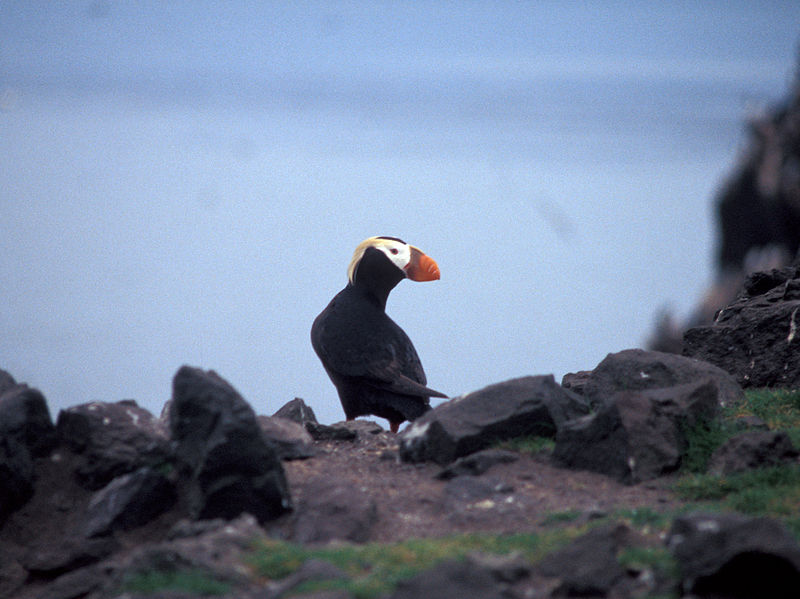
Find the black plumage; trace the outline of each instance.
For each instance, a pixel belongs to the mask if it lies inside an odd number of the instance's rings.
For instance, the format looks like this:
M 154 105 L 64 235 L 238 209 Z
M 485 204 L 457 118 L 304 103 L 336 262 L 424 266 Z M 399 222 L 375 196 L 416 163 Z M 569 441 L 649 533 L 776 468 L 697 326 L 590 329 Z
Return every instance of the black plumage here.
M 395 432 L 403 421 L 415 419 L 430 409 L 429 398 L 447 396 L 426 386 L 426 376 L 416 351 L 409 337 L 384 311 L 390 291 L 404 278 L 420 281 L 439 279 L 439 271 L 435 262 L 419 250 L 396 238 L 374 237 L 359 245 L 348 270 L 349 278 L 347 286 L 335 296 L 314 321 L 311 332 L 312 345 L 338 392 L 346 418 L 350 420 L 363 415 L 375 415 L 389 420 L 391 430 Z

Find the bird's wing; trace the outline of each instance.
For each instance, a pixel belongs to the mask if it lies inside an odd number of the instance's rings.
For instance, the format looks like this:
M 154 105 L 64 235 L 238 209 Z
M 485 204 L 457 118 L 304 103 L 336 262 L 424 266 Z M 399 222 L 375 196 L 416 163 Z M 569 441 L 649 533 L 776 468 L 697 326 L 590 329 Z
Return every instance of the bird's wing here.
M 312 332 L 312 342 L 318 354 L 327 368 L 340 375 L 352 377 L 363 377 L 373 386 L 402 394 L 432 397 L 447 397 L 446 395 L 425 386 L 426 377 L 420 361 L 412 342 L 401 328 L 389 320 L 392 326 L 387 327 L 378 334 L 360 335 L 351 329 L 345 334 L 340 334 L 335 327 L 330 328 L 321 323 Z

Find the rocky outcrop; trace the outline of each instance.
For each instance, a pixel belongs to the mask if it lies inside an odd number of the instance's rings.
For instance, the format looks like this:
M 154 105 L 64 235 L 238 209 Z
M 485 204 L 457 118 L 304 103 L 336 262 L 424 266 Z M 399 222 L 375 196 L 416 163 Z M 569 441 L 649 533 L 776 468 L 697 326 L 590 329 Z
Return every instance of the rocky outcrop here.
M 189 477 L 189 503 L 193 516 L 199 518 L 234 518 L 244 512 L 250 513 L 261 522 L 272 520 L 291 509 L 291 502 L 284 472 L 276 451 L 263 435 L 253 410 L 231 385 L 213 371 L 205 371 L 184 366 L 176 374 L 173 381 L 173 394 L 169 417 L 170 432 L 179 466 Z
M 712 325 L 717 311 L 734 301 L 746 277 L 752 273 L 785 267 L 797 257 L 800 246 L 800 124 L 800 62 L 797 63 L 795 79 L 785 99 L 773 107 L 751 117 L 748 124 L 749 137 L 730 176 L 723 182 L 715 199 L 717 240 L 715 279 L 686 322 L 678 322 L 668 313 L 663 314 L 649 343 L 649 348 L 681 353 L 687 329 Z
M 591 519 L 609 514 L 595 502 L 595 489 L 648 480 L 677 469 L 686 448 L 686 430 L 714 417 L 721 405 L 739 402 L 743 393 L 729 374 L 701 360 L 631 349 L 607 356 L 594 370 L 564 377 L 573 392 L 557 384 L 552 376 L 525 377 L 493 385 L 437 407 L 395 437 L 370 420 L 321 425 L 301 400 L 296 399 L 270 417 L 258 416 L 233 387 L 215 372 L 182 366 L 173 379 L 173 396 L 160 420 L 130 401 L 84 404 L 62 411 L 54 427 L 41 394 L 0 376 L 0 480 L 0 507 L 8 526 L 0 532 L 0 596 L 100 599 L 121 594 L 125 581 L 152 574 L 201 573 L 235 597 L 278 597 L 297 592 L 306 581 L 346 581 L 348 573 L 324 561 L 308 561 L 283 580 L 257 581 L 241 568 L 242 553 L 267 534 L 302 544 L 361 543 L 383 540 L 396 529 L 429 533 L 431 523 L 461 531 L 520 529 L 540 517 L 543 497 L 557 493 L 557 502 L 544 510 L 561 510 L 562 494 L 577 487 L 590 488 L 579 517 L 589 531 L 535 565 L 518 556 L 469 555 L 465 561 L 446 561 L 399 584 L 387 597 L 431 596 L 526 597 L 669 595 L 676 581 L 641 566 L 621 565 L 620 555 L 642 542 L 626 525 L 591 528 Z M 668 545 L 684 568 L 681 580 L 686 593 L 724 595 L 741 566 L 750 573 L 762 568 L 784 584 L 796 584 L 798 544 L 765 521 L 749 519 L 713 522 L 688 516 L 676 521 Z M 750 422 L 746 431 L 732 439 L 711 458 L 712 470 L 723 473 L 796 461 L 798 454 L 786 434 L 760 430 Z M 523 435 L 554 438 L 555 448 L 533 455 L 490 446 Z M 693 563 L 694 544 L 710 544 L 717 553 Z M 566 473 L 552 465 L 603 473 Z M 41 517 L 41 532 L 24 530 Z M 46 516 L 56 516 L 59 526 L 48 526 Z M 348 592 L 326 591 L 330 596 L 349 597 Z M 729 531 L 712 538 L 702 536 L 710 531 Z M 299 485 L 293 502 L 288 484 Z M 382 487 L 371 484 L 379 472 Z
M 800 313 L 800 262 L 782 269 L 756 273 L 749 277 L 736 300 L 722 309 L 712 324 L 689 329 L 684 336 L 683 351 L 685 355 L 712 363 L 733 375 L 741 387 L 800 387 Z
M 400 436 L 400 458 L 410 462 L 432 461 L 444 465 L 458 458 L 483 449 L 498 441 L 526 435 L 554 436 L 559 427 L 568 420 L 588 412 L 588 405 L 577 395 L 564 389 L 555 382 L 552 375 L 524 377 L 493 385 L 441 404 L 413 422 Z

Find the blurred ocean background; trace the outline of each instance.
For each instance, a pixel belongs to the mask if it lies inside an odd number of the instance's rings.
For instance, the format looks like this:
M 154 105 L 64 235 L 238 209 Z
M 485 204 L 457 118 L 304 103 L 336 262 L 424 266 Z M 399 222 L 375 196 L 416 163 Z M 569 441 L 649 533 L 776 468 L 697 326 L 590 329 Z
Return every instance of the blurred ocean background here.
M 346 268 L 356 244 L 370 235 L 394 235 L 418 246 L 438 261 L 443 279 L 432 284 L 401 283 L 389 298 L 388 312 L 413 339 L 433 387 L 454 396 L 515 376 L 591 369 L 609 352 L 643 345 L 661 307 L 686 315 L 714 279 L 714 193 L 733 166 L 744 138 L 746 118 L 786 94 L 795 71 L 800 37 L 800 2 L 296 2 L 89 2 L 5 2 L 0 12 L 0 368 L 44 391 L 54 419 L 58 410 L 78 403 L 132 398 L 157 415 L 170 395 L 171 377 L 182 363 L 214 369 L 233 384 L 259 413 L 270 414 L 295 396 L 304 397 L 324 423 L 343 419 L 337 396 L 309 344 L 310 323 L 346 281 Z

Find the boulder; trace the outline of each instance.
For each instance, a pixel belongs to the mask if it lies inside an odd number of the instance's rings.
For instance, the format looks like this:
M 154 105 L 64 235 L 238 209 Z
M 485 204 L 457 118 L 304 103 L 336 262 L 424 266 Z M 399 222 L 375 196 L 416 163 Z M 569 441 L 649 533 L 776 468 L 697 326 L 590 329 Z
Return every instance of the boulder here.
M 483 449 L 498 441 L 526 435 L 554 436 L 558 428 L 568 420 L 587 413 L 589 408 L 578 395 L 565 390 L 556 383 L 552 375 L 523 377 L 492 385 L 439 405 L 416 420 L 400 434 L 400 458 L 409 462 L 433 461 L 445 465 L 458 458 Z
M 552 595 L 563 597 L 609 597 L 611 590 L 625 581 L 626 573 L 617 558 L 618 553 L 625 547 L 632 543 L 633 533 L 626 525 L 620 525 L 597 528 L 577 538 L 564 548 L 548 555 L 537 565 L 537 572 L 546 577 L 559 579 Z
M 0 393 L 0 523 L 11 513 L 26 503 L 33 494 L 35 476 L 34 459 L 49 454 L 57 442 L 55 431 L 44 397 L 39 391 L 22 384 L 16 384 L 13 378 L 1 370 L 0 383 L 3 389 Z
M 749 469 L 792 463 L 796 463 L 800 454 L 788 435 L 782 431 L 748 431 L 736 435 L 728 440 L 713 453 L 709 462 L 709 472 L 713 474 L 724 475 L 745 471 Z
M 674 521 L 666 541 L 681 570 L 681 583 L 684 593 L 700 596 L 785 599 L 795 598 L 800 587 L 800 546 L 787 529 L 779 522 L 765 518 L 753 518 L 736 514 L 695 514 L 677 517 Z
M 295 398 L 283 406 L 272 415 L 275 417 L 279 417 L 291 420 L 303 426 L 308 422 L 317 423 L 316 417 L 312 408 L 305 403 L 303 399 L 299 398 Z
M 378 517 L 376 504 L 364 490 L 352 484 L 337 480 L 331 480 L 325 476 L 319 476 L 308 483 L 303 498 L 299 503 L 294 518 L 293 540 L 304 543 L 342 540 L 360 543 L 368 541 Z
M 58 438 L 44 397 L 40 391 L 23 384 L 17 385 L 10 385 L 3 383 L 4 390 L 0 392 L 0 437 L 12 436 L 31 452 L 32 457 L 42 457 L 48 455 L 57 444 Z
M 193 515 L 200 518 L 234 518 L 245 512 L 252 514 L 262 523 L 275 518 L 292 509 L 284 470 L 276 450 L 265 439 L 252 408 L 228 382 L 214 372 L 182 366 L 174 376 L 172 403 L 169 412 L 169 423 L 176 454 L 182 469 L 189 477 L 189 502 Z
M 12 436 L 0 436 L 0 525 L 6 517 L 26 503 L 32 497 L 34 489 L 33 485 L 35 476 L 33 459 L 27 448 L 20 443 Z
M 70 450 L 84 458 L 76 470 L 77 481 L 86 489 L 95 490 L 102 488 L 115 478 L 146 466 L 158 466 L 170 461 L 171 453 L 166 431 L 161 423 L 148 411 L 139 407 L 133 400 L 124 400 L 116 403 L 94 402 L 74 406 L 60 412 L 57 421 L 57 429 L 60 439 Z
M 7 390 L 13 387 L 17 384 L 14 378 L 11 374 L 4 370 L 0 369 L 0 396 Z
M 388 599 L 419 599 L 424 598 L 451 599 L 502 599 L 507 596 L 502 585 L 497 581 L 490 571 L 469 561 L 446 561 L 433 568 L 423 572 L 408 580 L 401 581 L 394 592 L 390 595 Z
M 610 354 L 593 370 L 583 385 L 583 396 L 594 406 L 602 406 L 616 393 L 622 391 L 637 391 L 670 387 L 695 382 L 702 379 L 709 379 L 718 389 L 719 403 L 725 405 L 740 402 L 743 398 L 743 392 L 737 383 L 726 371 L 706 362 L 673 354 L 639 349 L 630 349 Z
M 84 536 L 88 538 L 110 534 L 115 530 L 127 530 L 141 526 L 168 510 L 176 503 L 177 495 L 174 484 L 165 477 L 149 468 L 141 468 L 135 472 L 118 477 L 92 496 L 87 509 Z
M 313 443 L 313 438 L 303 425 L 283 417 L 276 417 L 258 416 L 258 423 L 265 437 L 274 447 L 282 460 L 304 459 L 314 456 L 316 452 Z
M 689 329 L 684 335 L 684 355 L 707 361 L 731 373 L 742 387 L 800 387 L 800 314 L 800 262 L 782 269 L 755 273 L 748 277 L 737 299 L 719 312 L 714 322 L 709 325 Z
M 626 484 L 633 484 L 659 476 L 677 469 L 686 448 L 685 429 L 714 416 L 718 412 L 720 387 L 713 379 L 706 378 L 694 382 L 670 387 L 619 392 L 605 399 L 598 411 L 588 416 L 568 422 L 559 429 L 552 457 L 556 464 L 563 467 L 595 471 L 614 478 Z

